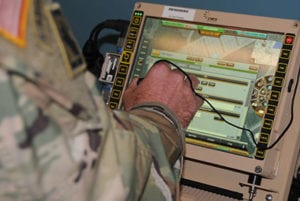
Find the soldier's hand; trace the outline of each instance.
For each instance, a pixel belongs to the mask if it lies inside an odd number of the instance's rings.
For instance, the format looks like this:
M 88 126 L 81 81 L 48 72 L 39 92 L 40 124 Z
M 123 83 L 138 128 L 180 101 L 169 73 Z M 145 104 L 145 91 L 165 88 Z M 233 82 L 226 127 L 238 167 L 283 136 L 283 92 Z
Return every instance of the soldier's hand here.
M 178 70 L 177 69 L 173 70 L 170 67 L 168 63 L 163 62 L 159 62 L 151 68 L 146 76 L 143 81 L 138 84 L 138 78 L 134 78 L 124 93 L 123 100 L 124 106 L 126 111 L 130 110 L 134 106 L 138 104 L 150 102 L 156 102 L 164 105 L 174 112 L 185 129 L 192 119 L 196 112 L 203 103 L 203 100 L 195 95 L 192 91 L 188 79 L 185 79 L 185 75 Z M 200 83 L 196 77 L 197 76 L 190 75 L 189 77 L 191 78 L 193 87 L 195 87 Z

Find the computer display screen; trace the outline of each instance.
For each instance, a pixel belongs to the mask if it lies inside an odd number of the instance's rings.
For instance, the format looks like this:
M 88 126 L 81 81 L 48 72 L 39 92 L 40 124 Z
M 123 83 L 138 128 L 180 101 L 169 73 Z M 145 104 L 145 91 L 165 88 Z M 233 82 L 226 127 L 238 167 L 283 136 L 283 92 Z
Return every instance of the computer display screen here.
M 258 150 L 257 145 L 264 149 L 269 145 L 283 88 L 286 84 L 286 77 L 293 47 L 295 44 L 297 28 L 292 26 L 294 22 L 274 19 L 215 12 L 215 17 L 210 17 L 210 11 L 188 9 L 143 3 L 137 6 L 137 10 L 134 10 L 121 57 L 119 67 L 110 98 L 109 106 L 113 109 L 121 107 L 122 94 L 126 85 L 134 77 L 144 77 L 153 64 L 159 60 L 167 60 L 175 64 L 186 72 L 198 76 L 199 84 L 195 90 L 205 98 L 210 104 L 206 102 L 201 106 L 186 131 L 186 143 L 247 158 L 265 160 L 265 150 Z M 177 17 L 173 15 L 173 11 L 180 12 Z M 213 163 L 210 159 L 203 159 Z M 248 24 L 242 23 L 249 20 Z M 274 26 L 270 24 L 274 21 Z
M 188 73 L 196 75 L 200 81 L 196 91 L 206 98 L 222 115 L 228 121 L 240 127 L 251 129 L 257 140 L 272 88 L 272 84 L 285 38 L 283 33 L 264 32 L 255 30 L 248 30 L 232 27 L 228 27 L 205 24 L 199 24 L 148 17 L 145 21 L 131 76 L 136 76 L 143 77 L 156 60 L 162 59 L 172 61 Z M 188 142 L 204 145 L 225 151 L 229 151 L 251 157 L 256 149 L 252 139 L 251 134 L 246 131 L 225 123 L 206 102 L 199 110 L 188 127 L 186 136 Z

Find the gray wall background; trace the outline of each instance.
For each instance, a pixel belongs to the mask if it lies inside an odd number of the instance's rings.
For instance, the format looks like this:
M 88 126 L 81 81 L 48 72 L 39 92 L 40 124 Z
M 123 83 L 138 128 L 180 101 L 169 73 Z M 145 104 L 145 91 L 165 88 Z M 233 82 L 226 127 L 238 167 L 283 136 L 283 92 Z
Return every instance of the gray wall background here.
M 64 13 L 81 47 L 82 47 L 89 35 L 93 27 L 97 24 L 107 19 L 121 19 L 130 20 L 131 13 L 136 0 L 54 0 L 60 3 Z M 300 6 L 300 0 L 144 0 L 144 2 L 156 3 L 193 8 L 197 8 L 221 11 L 255 15 L 273 17 L 293 19 L 300 20 L 300 14 L 299 10 Z

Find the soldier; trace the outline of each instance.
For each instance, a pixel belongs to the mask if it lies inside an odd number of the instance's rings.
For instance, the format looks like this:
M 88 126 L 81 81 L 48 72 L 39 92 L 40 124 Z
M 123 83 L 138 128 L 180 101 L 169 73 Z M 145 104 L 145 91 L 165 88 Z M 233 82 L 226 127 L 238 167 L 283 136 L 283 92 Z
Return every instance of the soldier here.
M 109 111 L 94 86 L 95 78 L 84 70 L 84 63 L 77 44 L 66 25 L 58 6 L 50 1 L 34 0 L 12 1 L 6 0 L 0 6 L 0 92 L 1 96 L 0 107 L 0 201 L 28 201 L 47 200 L 51 201 L 146 200 L 178 200 L 179 184 L 184 143 L 184 130 L 203 101 L 193 94 L 188 83 L 180 72 L 170 69 L 166 63 L 159 63 L 151 69 L 143 81 L 138 85 L 135 78 L 124 94 L 125 111 Z M 194 87 L 198 83 L 196 77 L 191 77 Z

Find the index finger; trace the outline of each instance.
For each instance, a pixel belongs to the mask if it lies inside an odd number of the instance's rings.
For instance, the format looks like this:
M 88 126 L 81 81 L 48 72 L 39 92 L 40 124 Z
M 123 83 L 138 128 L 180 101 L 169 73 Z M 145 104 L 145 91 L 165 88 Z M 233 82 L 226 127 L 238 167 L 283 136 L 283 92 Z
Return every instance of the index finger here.
M 165 75 L 171 71 L 170 64 L 169 64 L 165 62 L 159 62 L 157 63 L 151 67 L 147 74 L 147 76 L 149 75 L 153 75 L 152 74 L 161 76 Z

